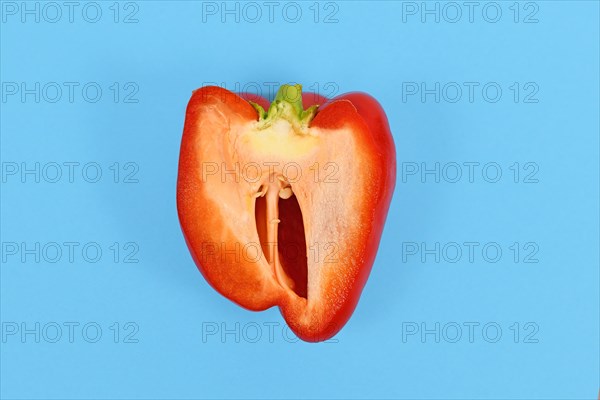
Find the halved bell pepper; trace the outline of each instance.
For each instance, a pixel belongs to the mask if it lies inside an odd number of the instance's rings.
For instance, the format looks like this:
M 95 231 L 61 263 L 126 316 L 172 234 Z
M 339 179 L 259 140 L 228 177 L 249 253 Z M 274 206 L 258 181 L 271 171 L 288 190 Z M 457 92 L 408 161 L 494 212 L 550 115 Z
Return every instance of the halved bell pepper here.
M 180 154 L 177 188 L 177 207 L 183 233 L 194 261 L 205 278 L 219 293 L 243 307 L 257 312 L 278 305 L 286 322 L 296 335 L 306 341 L 323 341 L 335 335 L 349 319 L 355 308 L 373 265 L 395 185 L 396 167 L 394 143 L 384 111 L 375 98 L 363 93 L 349 93 L 328 100 L 316 94 L 302 93 L 300 85 L 282 85 L 271 105 L 264 99 L 250 94 L 237 95 L 220 87 L 208 86 L 194 91 L 187 108 Z

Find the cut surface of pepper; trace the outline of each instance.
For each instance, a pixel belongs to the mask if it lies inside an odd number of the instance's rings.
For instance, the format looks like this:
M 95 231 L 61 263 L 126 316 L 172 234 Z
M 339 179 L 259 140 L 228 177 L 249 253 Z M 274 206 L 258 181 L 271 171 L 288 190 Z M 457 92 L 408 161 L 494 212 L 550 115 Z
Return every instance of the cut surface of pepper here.
M 394 188 L 396 171 L 395 147 L 384 110 L 374 98 L 364 93 L 350 93 L 328 100 L 313 93 L 302 93 L 300 85 L 282 85 L 271 105 L 257 95 L 235 94 L 219 87 L 209 86 L 195 90 L 188 104 L 180 155 L 177 188 L 177 203 L 179 218 L 188 247 L 197 266 L 210 285 L 223 295 L 243 307 L 257 312 L 277 305 L 291 330 L 303 340 L 314 342 L 329 339 L 341 329 L 353 313 L 374 262 Z

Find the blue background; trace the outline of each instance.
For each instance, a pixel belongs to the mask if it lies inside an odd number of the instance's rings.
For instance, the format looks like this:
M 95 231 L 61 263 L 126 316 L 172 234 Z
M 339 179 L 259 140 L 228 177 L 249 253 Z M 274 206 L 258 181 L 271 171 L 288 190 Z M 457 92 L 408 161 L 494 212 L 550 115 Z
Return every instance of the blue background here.
M 135 24 L 122 21 L 136 7 L 120 2 L 119 24 L 113 21 L 112 2 L 101 3 L 102 17 L 98 23 L 86 23 L 77 7 L 72 24 L 65 15 L 55 23 L 3 12 L 1 30 L 2 129 L 1 154 L 3 166 L 57 162 L 99 163 L 103 174 L 99 183 L 87 183 L 77 169 L 73 184 L 64 175 L 57 184 L 11 174 L 2 182 L 2 220 L 1 316 L 3 328 L 79 322 L 71 344 L 65 327 L 58 343 L 17 334 L 2 338 L 1 398 L 510 398 L 596 398 L 599 386 L 598 131 L 599 10 L 597 1 L 519 3 L 519 22 L 514 22 L 513 2 L 499 3 L 503 14 L 496 24 L 483 19 L 481 2 L 470 23 L 464 6 L 461 20 L 451 24 L 451 9 L 436 23 L 433 16 L 407 13 L 413 5 L 395 1 L 319 3 L 319 22 L 315 22 L 313 2 L 299 2 L 303 15 L 296 24 L 284 20 L 280 3 L 270 24 L 264 5 L 262 19 L 252 24 L 253 9 L 235 21 L 235 15 L 204 15 L 202 2 L 138 1 Z M 209 81 L 265 93 L 270 82 L 298 82 L 327 94 L 361 90 L 374 95 L 386 109 L 397 147 L 398 180 L 380 249 L 370 278 L 352 319 L 332 342 L 316 344 L 290 342 L 277 309 L 254 313 L 241 309 L 213 291 L 197 271 L 180 232 L 175 203 L 176 170 L 185 108 L 192 90 Z M 85 101 L 78 90 L 71 104 L 65 91 L 57 103 L 6 94 L 6 82 L 28 83 L 97 82 L 104 91 L 98 103 Z M 81 242 L 72 264 L 65 254 L 56 263 L 8 254 L 6 243 L 44 243 Z M 456 183 L 430 175 L 402 175 L 402 169 L 438 164 L 480 162 L 472 183 L 464 176 Z M 442 87 L 449 82 L 479 82 L 472 103 L 465 92 L 455 104 L 446 96 L 407 96 L 407 81 Z M 411 242 L 431 248 L 453 242 L 462 244 L 463 256 L 455 263 L 423 253 L 407 254 Z M 118 161 L 123 175 L 127 161 L 137 164 L 136 183 L 115 182 L 110 166 Z M 138 263 L 123 263 L 124 249 L 114 263 L 111 244 L 136 243 Z M 104 253 L 97 263 L 85 262 L 79 250 L 86 242 L 97 242 Z M 102 328 L 101 340 L 92 344 L 82 338 L 81 326 L 92 321 Z M 492 162 L 501 166 L 502 179 L 492 184 L 481 176 L 482 165 Z M 494 264 L 481 255 L 482 245 L 492 242 L 501 247 L 503 256 Z M 496 103 L 484 99 L 480 89 L 489 81 L 501 86 L 502 95 Z M 206 335 L 206 326 L 222 328 L 234 329 L 239 322 L 241 335 Z M 440 336 L 405 335 L 410 327 L 433 329 L 440 323 Z M 124 103 L 127 82 L 137 85 L 136 103 Z M 479 242 L 473 262 L 468 259 L 463 242 Z M 481 328 L 490 322 L 503 330 L 497 342 L 493 328 L 485 337 Z M 462 336 L 453 344 L 452 322 L 462 326 Z M 472 342 L 464 323 L 478 323 Z M 116 103 L 110 87 L 115 81 L 122 87 Z M 516 241 L 522 249 L 516 263 L 510 246 Z M 517 184 L 510 166 L 517 161 L 521 170 Z M 521 89 L 516 103 L 510 87 L 516 81 Z M 265 323 L 278 323 L 271 341 Z M 120 323 L 118 344 L 109 326 Z M 537 263 L 522 262 L 533 248 Z M 337 22 L 323 23 L 324 16 L 333 12 Z M 537 23 L 524 23 L 525 16 L 533 12 Z M 534 167 L 536 182 L 523 182 Z M 263 334 L 252 344 L 256 324 Z M 519 323 L 519 338 L 514 338 L 514 324 Z M 533 86 L 537 94 L 524 101 Z M 125 341 L 133 326 L 140 329 Z

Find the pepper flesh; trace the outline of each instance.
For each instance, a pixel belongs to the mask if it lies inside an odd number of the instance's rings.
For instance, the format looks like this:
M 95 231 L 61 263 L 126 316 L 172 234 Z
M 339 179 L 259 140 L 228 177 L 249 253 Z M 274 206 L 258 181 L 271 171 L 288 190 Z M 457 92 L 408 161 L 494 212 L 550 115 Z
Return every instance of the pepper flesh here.
M 328 100 L 317 95 L 301 93 L 301 86 L 283 85 L 270 107 L 266 100 L 250 94 L 237 95 L 219 87 L 204 87 L 195 91 L 188 105 L 181 147 L 177 188 L 177 204 L 181 226 L 190 251 L 201 273 L 218 292 L 243 307 L 257 312 L 278 305 L 285 320 L 296 335 L 306 341 L 323 341 L 335 335 L 349 319 L 355 308 L 374 261 L 394 188 L 396 171 L 395 148 L 385 113 L 375 99 L 363 93 L 351 93 Z

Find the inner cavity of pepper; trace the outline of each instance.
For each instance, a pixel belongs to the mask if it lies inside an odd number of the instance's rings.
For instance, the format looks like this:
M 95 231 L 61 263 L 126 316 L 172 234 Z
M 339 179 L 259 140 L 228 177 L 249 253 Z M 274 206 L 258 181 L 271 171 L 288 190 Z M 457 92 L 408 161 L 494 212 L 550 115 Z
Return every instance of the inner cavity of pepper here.
M 307 254 L 304 225 L 301 211 L 291 185 L 283 175 L 272 174 L 259 188 L 256 194 L 255 215 L 258 234 L 263 254 L 280 285 L 288 288 L 300 297 L 307 298 Z

